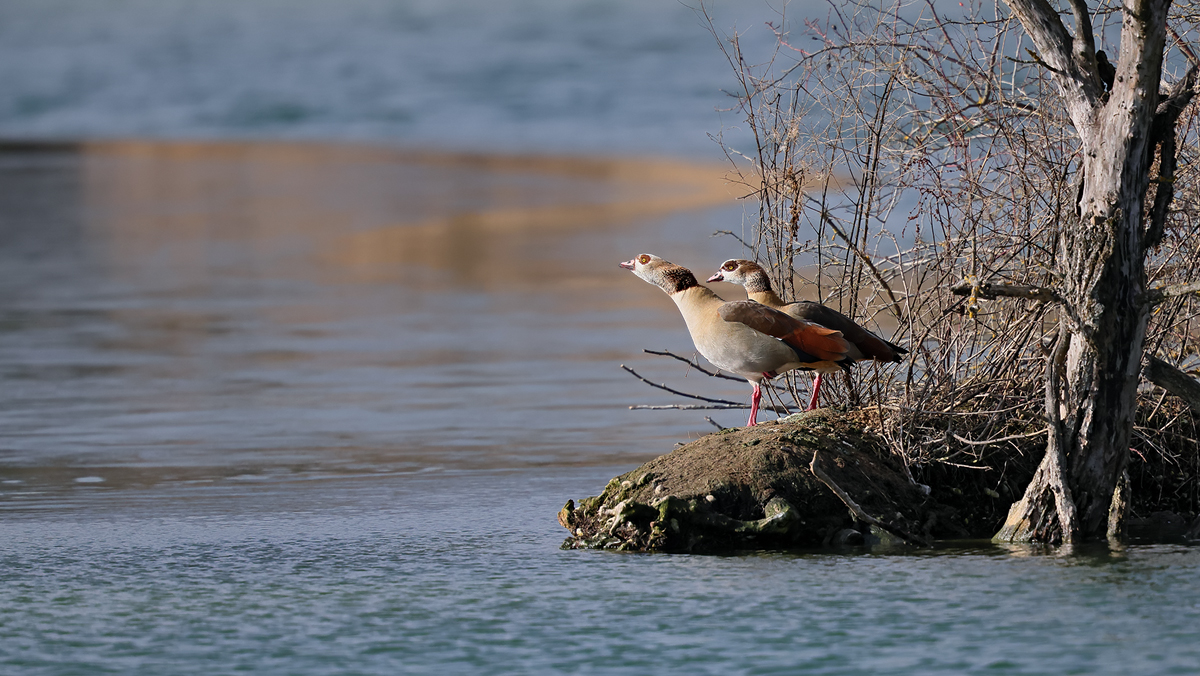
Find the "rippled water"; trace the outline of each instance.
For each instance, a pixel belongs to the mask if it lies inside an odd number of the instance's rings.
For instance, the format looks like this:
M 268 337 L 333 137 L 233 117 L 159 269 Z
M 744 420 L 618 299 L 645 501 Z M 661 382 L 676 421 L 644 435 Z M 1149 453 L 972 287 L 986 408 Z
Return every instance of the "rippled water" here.
M 632 250 L 672 250 L 691 266 L 721 260 L 728 245 L 702 235 L 737 215 L 689 165 L 661 166 L 654 178 L 622 164 L 543 164 L 530 158 L 427 156 L 347 147 L 117 143 L 5 152 L 0 168 L 0 516 L 0 671 L 25 674 L 162 673 L 603 673 L 1056 674 L 1195 673 L 1200 663 L 1200 550 L 1178 547 L 1042 553 L 984 545 L 925 552 L 766 554 L 727 557 L 643 556 L 561 550 L 556 511 L 566 499 L 596 494 L 610 477 L 707 430 L 698 413 L 628 412 L 628 402 L 665 401 L 615 368 L 628 361 L 657 378 L 710 392 L 727 387 L 685 379 L 686 367 L 638 356 L 641 346 L 687 349 L 686 336 L 665 296 L 614 266 Z M 462 202 L 435 190 L 394 191 L 411 172 L 484 187 Z M 528 187 L 544 181 L 561 185 L 553 198 Z M 745 389 L 731 384 L 721 394 L 745 398 Z
M 463 149 L 684 153 L 717 156 L 708 134 L 737 126 L 739 119 L 717 113 L 729 103 L 721 92 L 735 87 L 732 71 L 691 2 L 668 0 L 222 0 L 4 0 L 0 10 L 0 135 L 28 137 L 133 136 L 271 137 L 380 140 Z M 746 47 L 769 44 L 771 34 L 763 23 L 780 15 L 761 0 L 727 0 L 709 4 L 722 33 L 741 29 Z M 793 4 L 825 13 L 819 0 Z
M 0 175 L 0 217 L 6 244 L 0 252 L 0 372 L 7 386 L 0 394 L 0 458 L 13 474 L 9 499 L 33 499 L 39 492 L 98 476 L 110 485 L 247 476 L 403 472 L 445 469 L 608 464 L 653 453 L 707 424 L 695 417 L 670 420 L 626 411 L 631 400 L 655 397 L 617 368 L 621 361 L 644 361 L 640 347 L 670 344 L 658 330 L 675 324 L 615 263 L 656 242 L 699 261 L 719 260 L 719 241 L 706 236 L 738 213 L 726 193 L 716 172 L 687 165 L 414 155 L 363 148 L 229 144 L 155 144 L 123 142 L 8 154 Z
M 558 494 L 594 490 L 597 472 L 558 469 L 518 473 L 473 472 L 398 480 L 342 480 L 284 487 L 172 487 L 120 502 L 93 492 L 67 512 L 8 514 L 0 525 L 4 546 L 0 561 L 0 661 L 6 674 L 208 674 L 246 671 L 269 674 L 519 673 L 972 674 L 1194 674 L 1200 661 L 1199 557 L 1194 549 L 1169 546 L 1050 554 L 980 545 L 917 553 L 774 553 L 719 557 L 644 555 L 556 550 L 562 531 L 552 522 Z

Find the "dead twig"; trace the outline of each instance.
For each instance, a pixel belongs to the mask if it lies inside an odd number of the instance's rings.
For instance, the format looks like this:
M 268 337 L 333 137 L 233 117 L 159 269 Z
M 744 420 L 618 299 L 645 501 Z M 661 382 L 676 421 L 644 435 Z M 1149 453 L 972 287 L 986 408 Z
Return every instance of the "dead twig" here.
M 623 364 L 619 367 L 643 382 L 658 389 L 661 389 L 675 395 L 716 404 L 722 404 L 737 407 L 749 407 L 732 401 L 705 397 L 684 392 L 671 388 L 664 384 L 657 384 L 645 378 L 632 369 Z
M 742 237 L 730 230 L 717 230 L 709 237 L 729 236 L 735 239 L 744 247 L 749 249 L 752 248 Z
M 1024 434 L 1011 435 L 1003 437 L 978 441 L 970 440 L 962 437 L 954 433 L 950 433 L 953 438 L 963 444 L 971 446 L 988 446 L 1016 440 L 1029 438 L 1035 436 L 1039 436 L 1046 433 L 1048 429 L 1042 429 L 1036 431 Z
M 666 356 L 686 363 L 696 370 L 709 376 L 739 382 L 745 382 L 744 378 L 735 377 L 727 374 L 707 370 L 691 359 L 676 354 L 668 350 L 660 351 L 647 349 L 643 349 L 643 353 L 659 356 Z
M 820 451 L 814 450 L 813 459 L 810 464 L 810 470 L 814 476 L 834 492 L 837 497 L 845 504 L 855 518 L 860 521 L 884 530 L 902 539 L 907 542 L 925 547 L 931 547 L 928 541 L 901 528 L 884 522 L 867 513 L 842 489 L 821 468 L 819 459 Z
M 952 293 L 959 296 L 966 296 L 992 300 L 1002 297 L 1007 297 L 1047 302 L 1061 302 L 1061 297 L 1052 289 L 1028 285 L 981 283 L 975 285 L 965 282 L 949 287 Z
M 629 410 L 730 410 L 737 409 L 742 410 L 750 408 L 750 405 L 728 404 L 693 405 L 687 404 L 649 405 L 636 404 L 628 406 Z M 766 407 L 760 407 L 760 410 L 770 410 Z

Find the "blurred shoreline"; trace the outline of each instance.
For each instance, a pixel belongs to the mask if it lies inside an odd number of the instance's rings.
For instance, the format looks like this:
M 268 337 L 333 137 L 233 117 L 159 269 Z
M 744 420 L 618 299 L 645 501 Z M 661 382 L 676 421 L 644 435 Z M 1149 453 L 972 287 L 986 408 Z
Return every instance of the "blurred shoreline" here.
M 509 263 L 523 257 L 519 249 L 542 248 L 571 233 L 626 227 L 678 213 L 733 204 L 735 187 L 726 180 L 727 166 L 717 163 L 658 157 L 440 151 L 358 143 L 293 141 L 165 140 L 132 138 L 76 141 L 0 139 L 0 158 L 47 154 L 78 158 L 82 204 L 91 228 L 123 243 L 107 249 L 114 255 L 139 259 L 169 251 L 176 269 L 189 267 L 188 257 L 207 252 L 186 245 L 190 239 L 235 240 L 263 248 L 282 237 L 304 236 L 320 267 L 335 268 L 335 275 L 363 281 L 380 281 L 414 265 L 430 270 L 443 282 L 492 285 L 524 277 Z M 557 270 L 548 260 L 541 273 L 566 274 L 578 264 L 568 260 Z

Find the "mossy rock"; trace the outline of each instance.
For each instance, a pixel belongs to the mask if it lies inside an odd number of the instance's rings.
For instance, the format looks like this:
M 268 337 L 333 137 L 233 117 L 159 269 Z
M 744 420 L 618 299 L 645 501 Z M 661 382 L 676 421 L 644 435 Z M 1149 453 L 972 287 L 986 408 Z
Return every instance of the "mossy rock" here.
M 823 471 L 869 514 L 896 530 L 928 538 L 964 535 L 954 521 L 953 511 L 930 501 L 927 488 L 914 484 L 880 439 L 865 430 L 857 418 L 825 408 L 776 422 L 712 433 L 611 480 L 599 496 L 568 502 L 559 514 L 559 522 L 572 533 L 562 547 L 675 552 L 713 552 L 739 550 L 820 547 L 824 545 L 890 542 L 898 541 L 884 530 L 858 523 L 842 501 L 809 470 L 815 453 L 820 452 Z M 846 531 L 862 534 L 859 539 Z

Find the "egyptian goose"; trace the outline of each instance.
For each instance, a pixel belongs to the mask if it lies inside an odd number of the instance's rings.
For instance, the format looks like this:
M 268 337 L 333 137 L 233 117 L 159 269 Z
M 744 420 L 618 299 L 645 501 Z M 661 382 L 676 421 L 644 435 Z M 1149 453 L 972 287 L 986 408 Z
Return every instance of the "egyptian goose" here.
M 630 261 L 618 264 L 644 280 L 659 287 L 669 295 L 681 312 L 695 346 L 701 355 L 718 368 L 744 377 L 753 386 L 752 403 L 747 426 L 755 426 L 761 399 L 761 381 L 794 369 L 809 369 L 821 372 L 834 371 L 849 364 L 848 355 L 852 348 L 839 331 L 796 318 L 752 301 L 725 302 L 709 289 L 699 284 L 691 271 L 649 254 L 642 254 Z
M 850 345 L 848 359 L 853 362 L 871 359 L 883 362 L 899 362 L 907 350 L 874 335 L 843 314 L 815 302 L 805 301 L 786 303 L 773 291 L 769 277 L 764 269 L 754 261 L 742 259 L 731 259 L 724 262 L 717 272 L 709 278 L 708 283 L 722 281 L 742 285 L 745 289 L 749 299 L 786 313 L 794 317 L 840 332 Z M 808 410 L 815 408 L 823 374 L 818 370 Z

